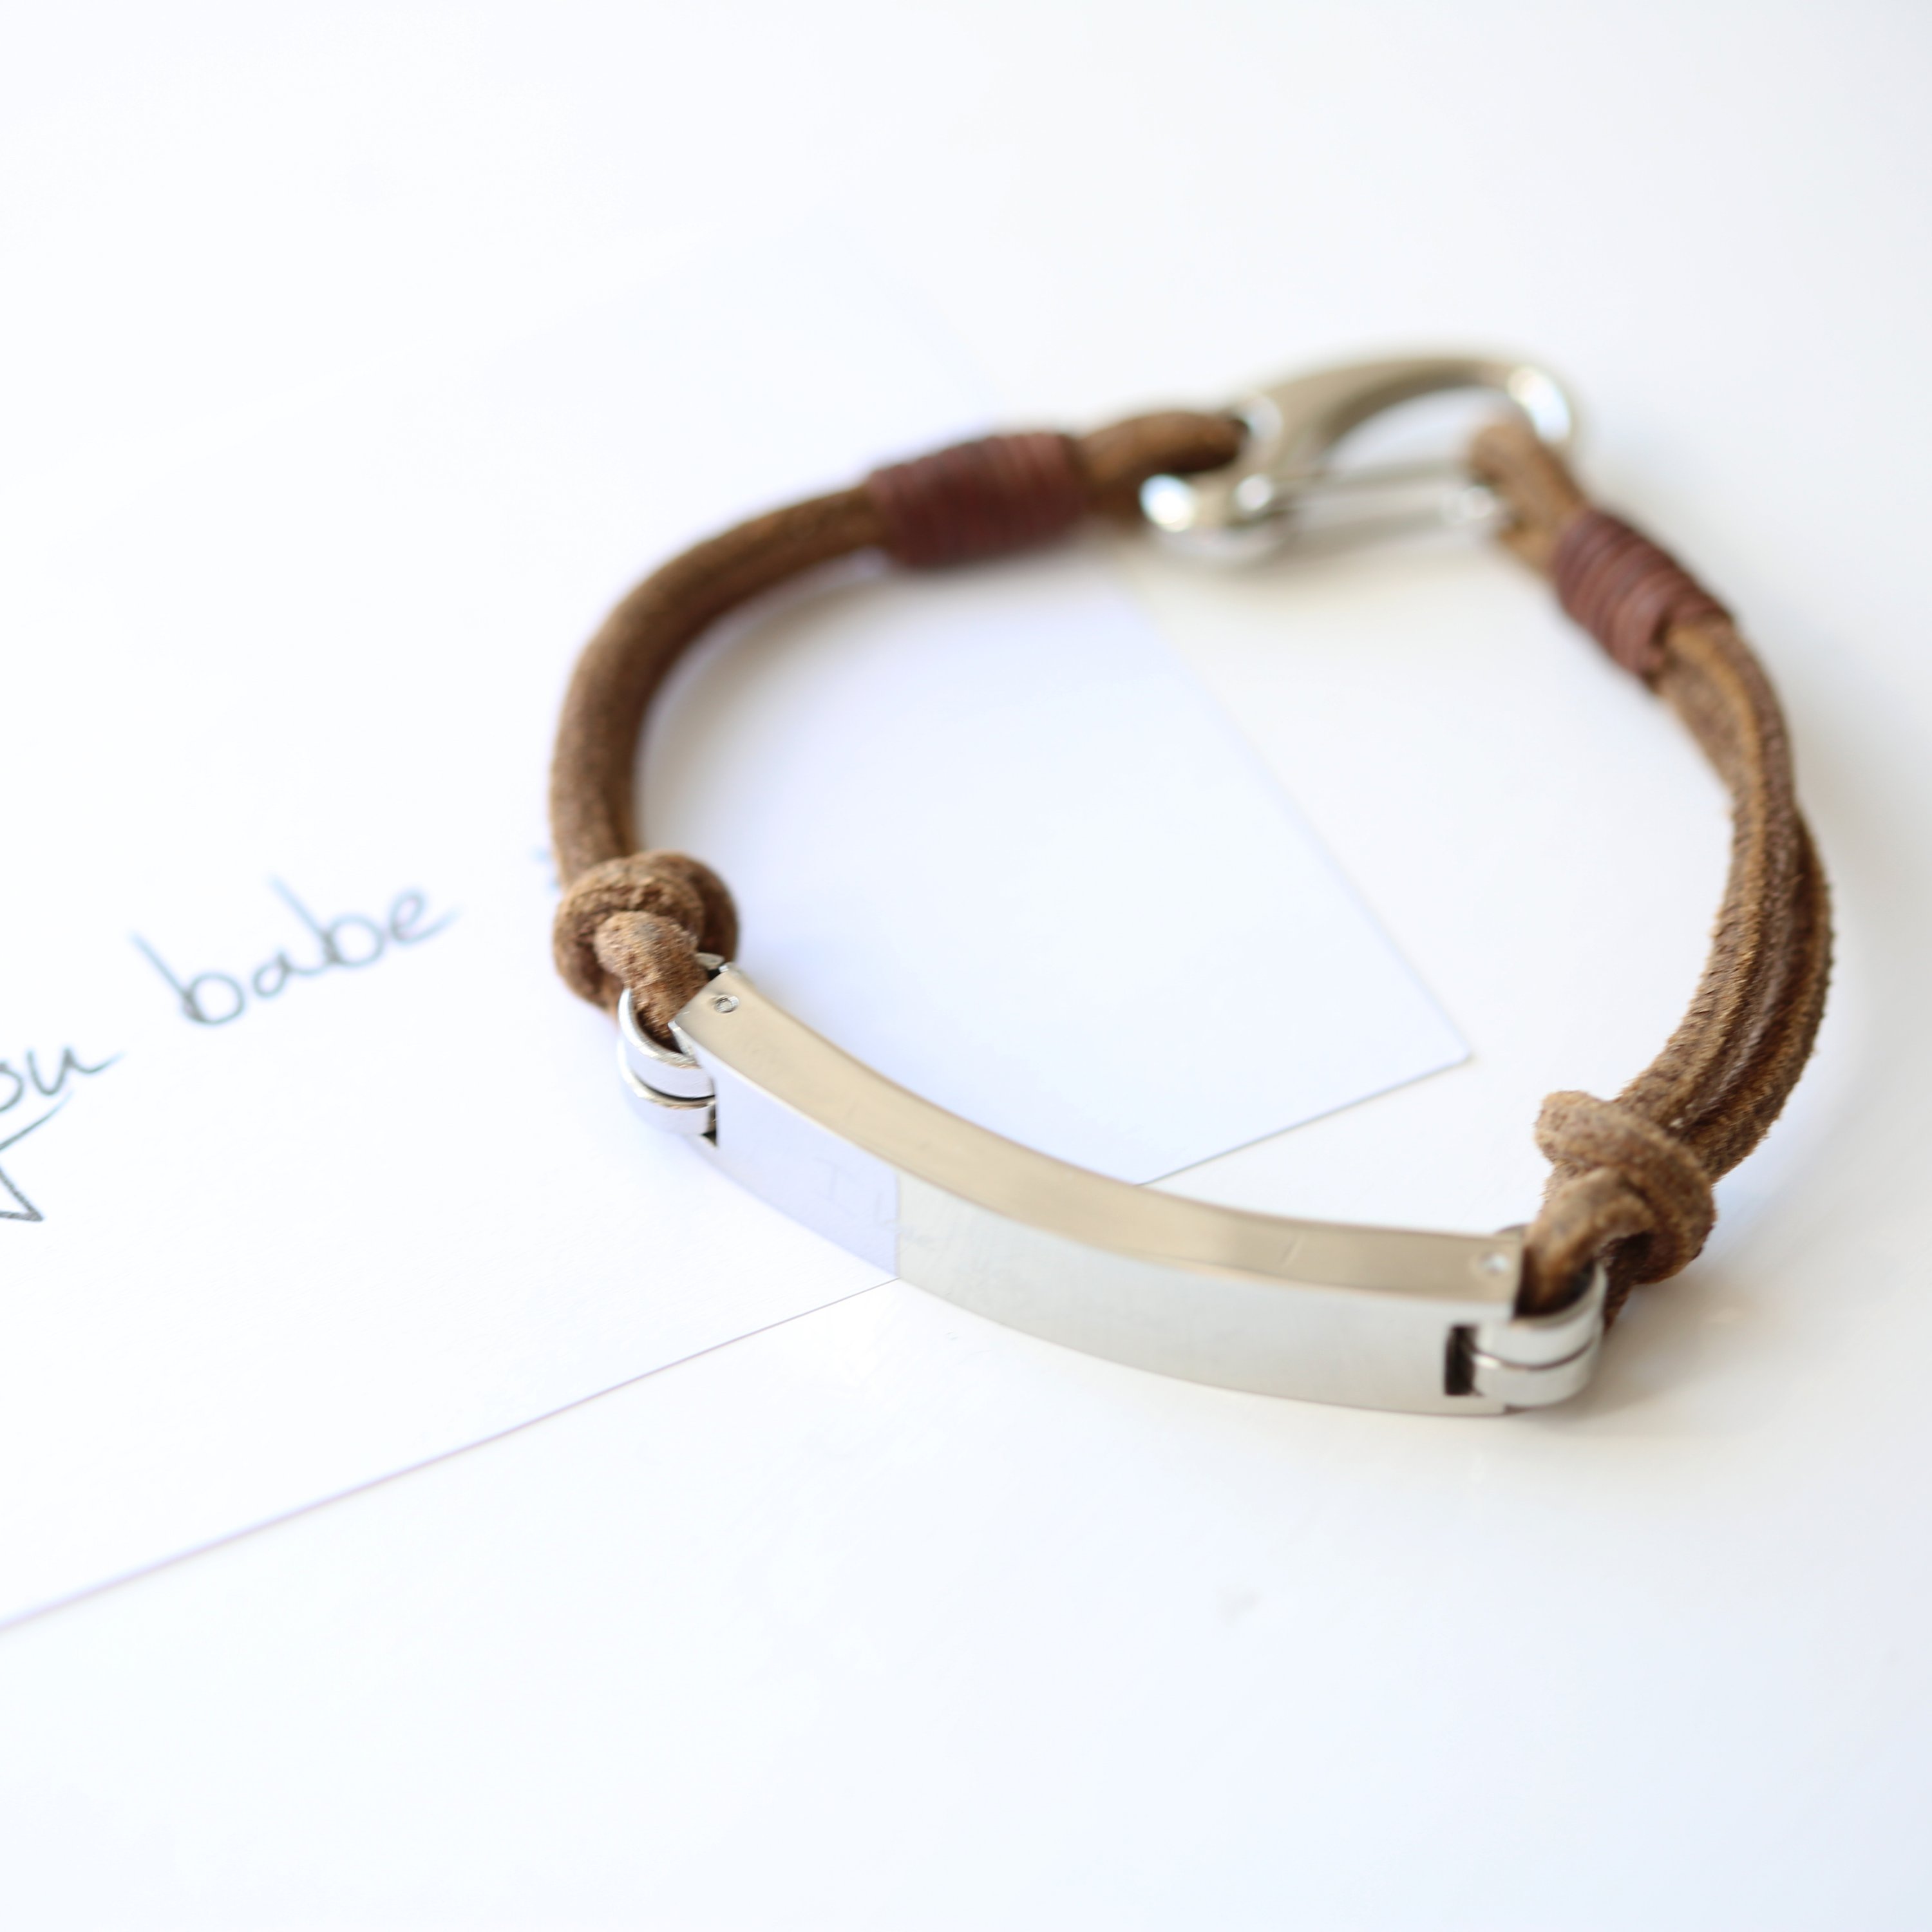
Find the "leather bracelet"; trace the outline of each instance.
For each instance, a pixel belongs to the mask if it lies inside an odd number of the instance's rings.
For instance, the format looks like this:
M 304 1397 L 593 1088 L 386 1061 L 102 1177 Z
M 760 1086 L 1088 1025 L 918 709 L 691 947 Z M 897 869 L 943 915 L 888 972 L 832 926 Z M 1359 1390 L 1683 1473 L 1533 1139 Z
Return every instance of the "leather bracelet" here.
M 1326 370 L 1261 391 L 1227 411 L 1144 415 L 1078 437 L 1046 433 L 992 436 L 877 471 L 861 485 L 759 516 L 671 560 L 626 598 L 581 655 L 562 711 L 550 786 L 553 836 L 564 894 L 554 932 L 556 964 L 572 989 L 616 1015 L 620 1075 L 640 1108 L 795 1217 L 908 1281 L 1028 1332 L 1157 1371 L 1262 1393 L 1428 1412 L 1494 1412 L 1562 1401 L 1588 1382 L 1604 1330 L 1633 1287 L 1674 1275 L 1700 1252 L 1714 1220 L 1712 1184 L 1754 1148 L 1780 1110 L 1810 1052 L 1826 998 L 1832 939 L 1826 880 L 1796 800 L 1785 724 L 1768 681 L 1726 610 L 1662 549 L 1585 498 L 1564 461 L 1572 413 L 1561 386 L 1531 364 L 1438 356 Z M 1553 1172 L 1530 1226 L 1474 1236 L 1359 1227 L 1243 1212 L 1133 1186 L 1061 1162 L 974 1126 L 888 1082 L 784 1013 L 734 964 L 737 918 L 724 883 L 695 858 L 638 848 L 632 786 L 640 730 L 651 698 L 677 656 L 722 614 L 804 571 L 864 550 L 917 569 L 958 566 L 1051 541 L 1094 512 L 1142 518 L 1179 541 L 1238 555 L 1274 548 L 1337 509 L 1376 524 L 1417 507 L 1452 520 L 1490 518 L 1504 544 L 1552 580 L 1563 610 L 1676 711 L 1718 771 L 1733 805 L 1731 867 L 1708 959 L 1690 1008 L 1660 1055 L 1612 1101 L 1568 1091 L 1549 1096 L 1534 1130 Z M 1461 388 L 1490 393 L 1504 406 L 1460 464 L 1336 473 L 1330 453 L 1358 425 L 1405 400 Z

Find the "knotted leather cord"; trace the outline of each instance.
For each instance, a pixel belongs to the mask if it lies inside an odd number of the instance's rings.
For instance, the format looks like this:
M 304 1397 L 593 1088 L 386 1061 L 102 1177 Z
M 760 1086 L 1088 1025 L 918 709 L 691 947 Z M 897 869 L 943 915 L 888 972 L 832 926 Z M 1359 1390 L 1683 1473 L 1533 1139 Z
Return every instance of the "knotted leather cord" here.
M 1660 1054 L 1610 1102 L 1569 1091 L 1550 1096 L 1537 1122 L 1538 1144 L 1554 1166 L 1541 1210 L 1526 1237 L 1525 1310 L 1561 1306 L 1599 1255 L 1608 1257 L 1611 1318 L 1634 1286 L 1672 1275 L 1699 1252 L 1715 1218 L 1709 1186 L 1754 1148 L 1783 1107 L 1811 1050 L 1823 1009 L 1832 956 L 1828 892 L 1810 833 L 1798 809 L 1785 721 L 1767 678 L 1726 612 L 1669 556 L 1618 520 L 1589 505 L 1558 458 L 1522 424 L 1504 421 L 1482 432 L 1473 452 L 1474 466 L 1514 513 L 1503 540 L 1535 568 L 1552 576 L 1564 608 L 1678 712 L 1731 794 L 1733 825 L 1731 864 L 1708 961 L 1689 1010 Z
M 865 484 L 768 513 L 696 545 L 660 568 L 620 602 L 579 658 L 566 695 L 553 762 L 550 796 L 554 851 L 566 893 L 556 914 L 553 950 L 561 976 L 583 998 L 612 1009 L 628 985 L 641 1024 L 668 1042 L 670 1020 L 705 981 L 698 952 L 731 956 L 737 925 L 728 892 L 708 868 L 681 854 L 638 851 L 633 788 L 639 736 L 649 704 L 681 653 L 727 611 L 813 568 L 871 548 L 919 567 L 963 562 L 1024 547 L 1063 533 L 1086 512 L 1127 512 L 1148 476 L 1220 467 L 1238 454 L 1243 431 L 1226 417 L 1173 410 L 1131 418 L 1077 439 L 1048 434 L 989 438 L 878 471 Z
M 1554 580 L 1564 609 L 1676 709 L 1719 772 L 1734 802 L 1733 857 L 1711 953 L 1690 1009 L 1660 1055 L 1611 1102 L 1577 1092 L 1552 1094 L 1537 1122 L 1537 1142 L 1554 1167 L 1541 1210 L 1526 1236 L 1522 1311 L 1556 1309 L 1580 1291 L 1595 1260 L 1608 1258 L 1611 1318 L 1634 1285 L 1674 1274 L 1699 1252 L 1715 1218 L 1710 1184 L 1751 1150 L 1780 1109 L 1811 1049 L 1829 974 L 1830 929 L 1825 881 L 1796 802 L 1784 722 L 1766 676 L 1722 608 L 1656 545 L 1587 502 L 1562 464 L 1525 425 L 1505 422 L 1478 437 L 1474 464 L 1514 514 L 1504 541 Z M 1087 512 L 1128 512 L 1148 476 L 1219 468 L 1238 454 L 1240 427 L 1226 417 L 1174 411 L 1133 418 L 1078 439 L 1043 433 L 987 439 L 876 472 L 865 484 L 769 513 L 692 548 L 661 568 L 621 602 L 580 658 L 566 700 L 551 775 L 551 828 L 564 892 L 554 944 L 560 973 L 585 998 L 612 1008 L 626 986 L 645 1030 L 668 1042 L 670 1019 L 706 981 L 702 953 L 731 956 L 737 922 L 728 891 L 706 866 L 680 853 L 637 850 L 633 784 L 639 734 L 650 702 L 680 655 L 720 616 L 787 580 L 845 555 L 874 548 L 916 568 L 952 564 L 1024 548 L 1064 532 Z

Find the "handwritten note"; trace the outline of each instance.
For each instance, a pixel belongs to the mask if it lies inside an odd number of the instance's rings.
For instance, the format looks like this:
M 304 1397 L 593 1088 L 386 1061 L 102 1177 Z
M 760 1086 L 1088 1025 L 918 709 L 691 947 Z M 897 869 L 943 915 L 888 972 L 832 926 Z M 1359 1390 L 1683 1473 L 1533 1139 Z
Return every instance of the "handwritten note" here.
M 939 331 L 865 266 L 819 243 L 696 262 L 482 368 L 370 384 L 316 416 L 184 465 L 171 486 L 76 524 L 2 586 L 16 716 L 69 719 L 70 732 L 19 734 L 0 776 L 10 864 L 0 922 L 0 1616 L 16 1614 L 454 1448 L 878 1280 L 878 1271 L 797 1228 L 632 1118 L 615 1078 L 609 1022 L 565 994 L 550 969 L 542 798 L 550 732 L 572 656 L 607 606 L 650 562 L 732 517 L 980 424 L 988 411 Z M 659 708 L 646 802 L 652 836 L 699 851 L 734 880 L 746 913 L 745 965 L 808 1022 L 941 1101 L 1052 1150 L 1144 1180 L 1457 1060 L 1461 1044 L 1294 815 L 1091 556 L 1077 549 L 932 585 L 836 573 L 707 642 Z M 1240 1012 L 1198 1003 L 1232 952 L 1267 994 Z M 1208 932 L 1190 914 L 1200 904 L 1240 909 Z
M 285 945 L 243 976 L 207 968 L 183 976 L 169 965 L 154 946 L 137 934 L 132 942 L 176 996 L 182 1017 L 198 1025 L 224 1025 L 239 1018 L 250 1005 L 278 998 L 293 983 L 340 970 L 358 970 L 374 964 L 392 948 L 419 944 L 444 928 L 452 913 L 426 922 L 426 900 L 422 892 L 411 889 L 398 895 L 380 920 L 356 912 L 340 913 L 326 920 L 319 920 L 285 884 L 278 879 L 269 883 L 274 893 L 304 930 L 305 944 L 295 954 Z

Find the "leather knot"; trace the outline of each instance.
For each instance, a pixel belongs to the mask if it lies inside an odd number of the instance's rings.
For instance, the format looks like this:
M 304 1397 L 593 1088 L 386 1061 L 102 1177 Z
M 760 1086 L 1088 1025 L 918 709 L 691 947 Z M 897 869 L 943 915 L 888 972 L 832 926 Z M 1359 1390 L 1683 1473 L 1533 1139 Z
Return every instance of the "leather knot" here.
M 737 946 L 737 917 L 728 890 L 714 872 L 688 854 L 653 850 L 608 860 L 590 868 L 572 881 L 556 910 L 553 930 L 554 956 L 560 973 L 572 989 L 590 1002 L 614 1009 L 623 989 L 629 988 L 640 1024 L 660 1040 L 668 1040 L 670 1018 L 701 988 L 708 975 L 697 956 L 700 951 L 730 958 Z
M 1618 1287 L 1663 1280 L 1679 1271 L 1700 1252 L 1716 1220 L 1710 1177 L 1688 1146 L 1630 1108 L 1579 1092 L 1566 1090 L 1546 1098 L 1536 1125 L 1536 1143 L 1558 1170 L 1528 1241 L 1546 1292 L 1562 1287 L 1615 1241 L 1632 1242 L 1619 1257 Z

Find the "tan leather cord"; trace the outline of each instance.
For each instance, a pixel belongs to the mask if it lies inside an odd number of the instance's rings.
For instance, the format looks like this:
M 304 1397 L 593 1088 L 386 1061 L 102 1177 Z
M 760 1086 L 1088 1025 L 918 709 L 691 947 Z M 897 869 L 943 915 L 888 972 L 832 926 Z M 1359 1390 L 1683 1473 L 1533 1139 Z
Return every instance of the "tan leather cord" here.
M 727 611 L 812 568 L 866 549 L 878 549 L 911 566 L 930 567 L 1024 548 L 1063 533 L 1086 510 L 1112 514 L 1129 505 L 1148 476 L 1210 469 L 1233 460 L 1241 430 L 1226 417 L 1175 410 L 1136 417 L 1077 439 L 1046 434 L 988 438 L 878 472 L 863 485 L 768 513 L 692 548 L 658 569 L 622 601 L 581 654 L 566 694 L 550 775 L 550 815 L 554 854 L 566 890 L 554 924 L 554 952 L 560 974 L 582 997 L 610 1008 L 628 985 L 642 1025 L 666 1040 L 670 1019 L 704 981 L 698 952 L 731 955 L 737 924 L 728 890 L 710 868 L 680 854 L 638 851 L 633 787 L 640 731 L 651 700 L 681 653 Z
M 1733 801 L 1733 842 L 1730 872 L 1707 963 L 1688 1012 L 1659 1056 L 1610 1102 L 1576 1092 L 1552 1094 L 1538 1120 L 1537 1142 L 1554 1167 L 1541 1210 L 1528 1234 L 1525 1307 L 1560 1306 L 1597 1256 L 1608 1256 L 1612 1316 L 1634 1286 L 1672 1275 L 1699 1252 L 1715 1218 L 1710 1185 L 1752 1150 L 1782 1108 L 1810 1052 L 1823 1009 L 1832 953 L 1828 894 L 1809 832 L 1798 809 L 1785 722 L 1768 680 L 1726 611 L 1664 552 L 1587 502 L 1561 461 L 1524 426 L 1506 421 L 1483 432 L 1474 451 L 1474 466 L 1515 512 L 1505 542 L 1553 580 L 1564 608 L 1678 712 L 1718 772 Z
M 1732 862 L 1708 961 L 1688 1014 L 1660 1054 L 1612 1102 L 1568 1091 L 1546 1100 L 1535 1133 L 1554 1170 L 1541 1210 L 1526 1238 L 1525 1312 L 1558 1307 L 1579 1292 L 1598 1258 L 1608 1258 L 1612 1316 L 1634 1285 L 1674 1274 L 1699 1253 L 1715 1220 L 1711 1184 L 1753 1148 L 1781 1108 L 1812 1048 L 1829 974 L 1830 928 L 1826 884 L 1796 800 L 1784 722 L 1768 681 L 1726 613 L 1671 558 L 1623 522 L 1589 505 L 1562 463 L 1523 424 L 1506 422 L 1478 439 L 1474 464 L 1514 513 L 1504 541 L 1552 580 L 1564 609 L 1677 710 L 1718 769 L 1733 800 Z M 638 850 L 632 782 L 640 731 L 650 700 L 680 653 L 726 611 L 814 567 L 870 548 L 916 568 L 946 566 L 1022 548 L 1060 535 L 1088 512 L 1128 512 L 1147 476 L 1216 468 L 1234 460 L 1243 433 L 1226 417 L 1176 411 L 1134 418 L 1077 439 L 1047 433 L 988 438 L 878 471 L 862 485 L 756 518 L 674 558 L 623 600 L 583 653 L 567 694 L 550 782 L 553 836 L 565 891 L 554 939 L 559 971 L 583 997 L 610 1007 L 628 986 L 641 1024 L 658 1039 L 706 977 L 699 954 L 732 955 L 737 922 L 728 892 L 708 868 L 682 854 Z

